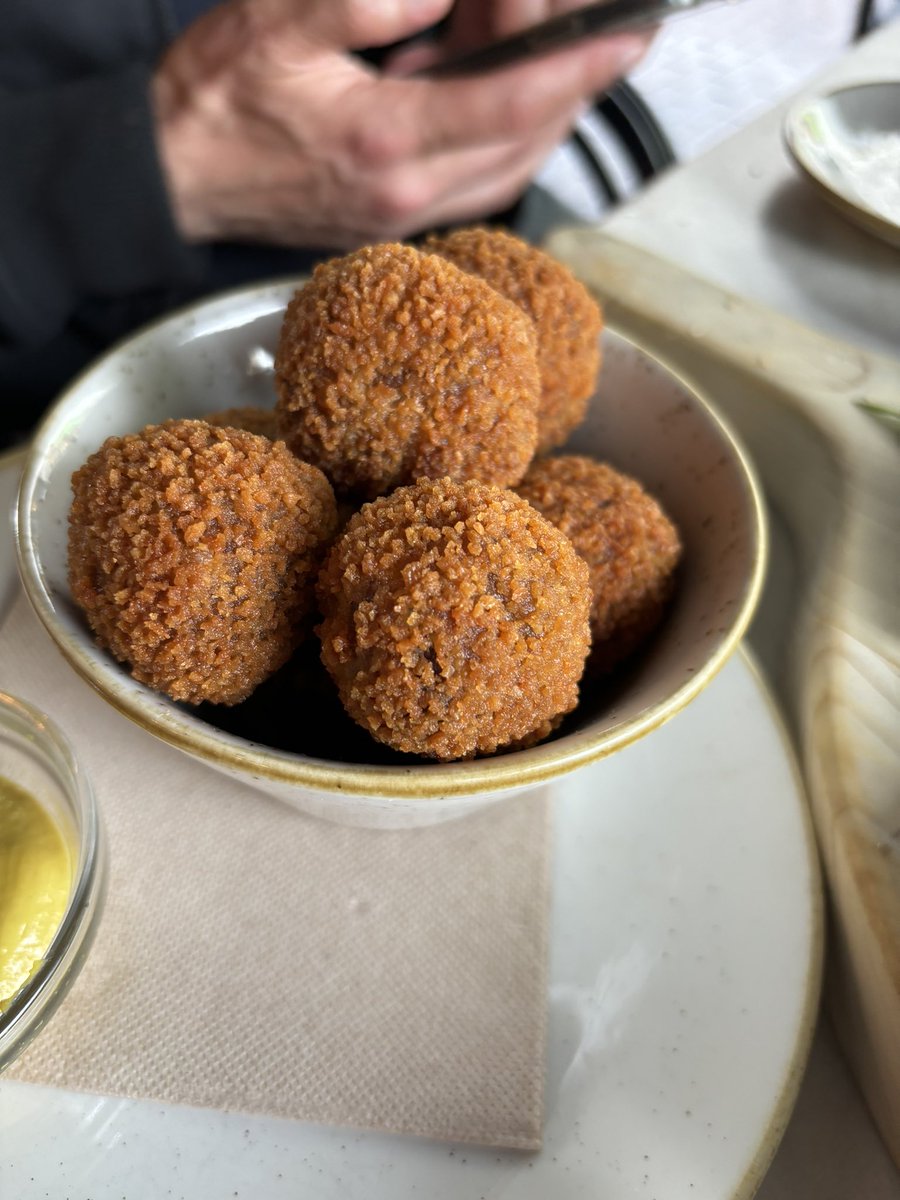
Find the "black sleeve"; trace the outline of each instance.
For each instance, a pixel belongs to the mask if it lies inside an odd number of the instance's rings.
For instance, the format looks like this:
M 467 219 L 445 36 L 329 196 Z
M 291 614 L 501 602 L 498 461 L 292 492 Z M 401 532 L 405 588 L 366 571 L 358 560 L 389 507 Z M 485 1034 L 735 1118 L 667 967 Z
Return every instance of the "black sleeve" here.
M 81 300 L 124 296 L 150 289 L 190 284 L 200 274 L 205 255 L 182 242 L 174 225 L 156 145 L 150 99 L 150 68 L 136 64 L 108 74 L 89 76 L 50 87 L 0 95 L 0 345 L 10 349 L 40 343 L 59 331 Z

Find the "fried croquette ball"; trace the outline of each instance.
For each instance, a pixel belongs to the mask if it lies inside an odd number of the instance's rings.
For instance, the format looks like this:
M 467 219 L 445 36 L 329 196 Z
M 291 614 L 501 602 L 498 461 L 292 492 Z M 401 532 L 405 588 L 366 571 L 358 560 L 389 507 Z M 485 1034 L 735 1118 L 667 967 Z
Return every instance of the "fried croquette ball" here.
M 486 285 L 443 259 L 400 244 L 382 244 L 318 265 L 310 282 L 293 296 L 285 315 L 275 362 L 279 431 L 296 455 L 321 467 L 337 490 L 373 498 L 420 476 L 470 478 L 511 486 L 522 478 L 536 448 L 539 383 L 534 330 L 519 308 Z
M 657 624 L 673 591 L 675 570 L 682 552 L 679 533 L 655 500 L 636 480 L 590 458 L 578 456 L 557 456 L 536 460 L 516 491 L 566 535 L 589 568 L 593 599 L 591 613 L 592 651 L 590 665 L 592 671 L 607 671 L 633 652 Z
M 426 242 L 426 248 L 487 281 L 490 285 L 520 306 L 535 323 L 538 363 L 541 376 L 541 396 L 538 411 L 538 453 L 544 453 L 562 444 L 584 418 L 588 402 L 595 389 L 601 358 L 599 336 L 602 329 L 602 312 L 590 293 L 565 266 L 541 250 L 502 230 L 475 227 L 456 230 L 446 235 L 431 235 Z
M 266 437 L 273 441 L 278 438 L 276 414 L 274 410 L 255 406 L 242 406 L 219 411 L 205 415 L 203 419 L 212 425 L 219 427 L 230 427 Z
M 314 603 L 314 578 L 336 520 L 333 490 L 319 470 L 297 460 L 284 445 L 234 428 L 216 428 L 203 421 L 175 420 L 127 436 L 109 438 L 72 477 L 73 499 L 69 519 L 69 580 L 71 591 L 100 643 L 119 660 L 130 664 L 134 678 L 180 702 L 236 704 L 286 661 L 302 637 Z
M 443 760 L 464 759 L 548 734 L 559 716 L 574 708 L 589 642 L 590 591 L 587 568 L 564 536 L 512 491 L 474 481 L 458 483 L 445 478 L 419 481 L 362 507 L 330 550 L 318 580 L 322 660 L 334 680 L 346 711 L 379 741 L 401 751 Z

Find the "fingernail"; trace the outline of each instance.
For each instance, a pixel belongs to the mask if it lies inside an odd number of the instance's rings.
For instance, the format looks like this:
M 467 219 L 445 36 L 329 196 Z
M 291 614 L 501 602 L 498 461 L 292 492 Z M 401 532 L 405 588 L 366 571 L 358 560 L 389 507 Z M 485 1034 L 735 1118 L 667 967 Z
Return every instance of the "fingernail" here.
M 615 38 L 615 51 L 618 62 L 618 68 L 621 74 L 626 74 L 638 64 L 644 57 L 649 46 L 649 39 L 638 36 L 629 35 Z
M 449 0 L 397 0 L 397 8 L 407 16 L 415 18 L 423 16 L 436 18 L 443 15 L 444 10 L 450 7 Z
M 383 20 L 400 21 L 406 19 L 431 18 L 439 5 L 438 0 L 366 0 L 358 5 L 365 14 L 377 16 Z

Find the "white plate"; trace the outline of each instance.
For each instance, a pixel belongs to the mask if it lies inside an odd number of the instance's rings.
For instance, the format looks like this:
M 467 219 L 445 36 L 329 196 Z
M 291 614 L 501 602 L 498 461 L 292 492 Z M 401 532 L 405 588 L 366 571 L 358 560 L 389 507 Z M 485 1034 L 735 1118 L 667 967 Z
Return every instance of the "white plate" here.
M 552 945 L 546 1139 L 540 1155 L 524 1156 L 241 1115 L 66 1093 L 7 1081 L 0 1084 L 0 1191 L 19 1200 L 79 1195 L 98 1200 L 154 1200 L 167 1195 L 213 1200 L 226 1197 L 340 1196 L 349 1200 L 457 1200 L 489 1196 L 509 1200 L 658 1197 L 668 1200 L 725 1200 L 753 1195 L 787 1122 L 810 1042 L 819 986 L 822 936 L 819 880 L 798 776 L 769 695 L 744 655 L 736 656 L 690 707 L 652 737 L 572 776 L 557 791 L 557 838 Z
M 825 94 L 799 100 L 788 112 L 784 128 L 786 143 L 797 164 L 830 202 L 850 220 L 894 245 L 900 246 L 900 80 L 846 87 Z

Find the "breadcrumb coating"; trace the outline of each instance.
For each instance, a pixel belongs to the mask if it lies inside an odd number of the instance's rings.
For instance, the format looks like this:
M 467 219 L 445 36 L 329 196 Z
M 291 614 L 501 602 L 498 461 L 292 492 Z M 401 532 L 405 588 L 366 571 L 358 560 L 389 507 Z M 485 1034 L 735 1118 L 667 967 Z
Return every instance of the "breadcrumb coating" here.
M 216 428 L 203 421 L 173 420 L 124 437 L 111 437 L 74 475 L 69 524 L 69 585 L 99 642 L 119 660 L 130 664 L 134 678 L 182 702 L 236 704 L 286 661 L 302 637 L 314 600 L 314 576 L 337 519 L 332 488 L 319 470 L 297 460 L 284 445 L 234 428 Z
M 607 671 L 631 654 L 658 624 L 673 589 L 675 572 L 682 550 L 678 532 L 658 503 L 636 480 L 590 458 L 579 456 L 557 456 L 536 460 L 516 491 L 566 535 L 589 568 L 592 593 L 591 626 L 593 645 L 590 664 L 592 671 Z
M 537 352 L 541 381 L 541 397 L 538 412 L 538 453 L 544 453 L 562 444 L 584 418 L 589 399 L 594 393 L 601 360 L 599 336 L 602 330 L 602 313 L 594 297 L 566 267 L 545 252 L 502 230 L 475 227 L 458 229 L 446 235 L 430 235 L 425 247 L 481 278 L 521 307 L 534 322 L 537 339 Z
M 463 759 L 549 734 L 557 718 L 575 707 L 589 641 L 590 591 L 587 568 L 564 536 L 512 491 L 474 481 L 460 483 L 445 479 L 419 481 L 362 507 L 330 550 L 318 580 L 322 659 L 335 682 L 347 712 L 378 740 L 398 750 L 443 760 Z
M 207 414 L 204 418 L 208 423 L 217 427 L 229 427 L 264 436 L 274 441 L 278 439 L 277 421 L 274 409 L 267 409 L 255 406 L 240 406 Z
M 400 244 L 382 244 L 318 265 L 311 280 L 291 299 L 285 315 L 275 362 L 279 432 L 298 456 L 321 467 L 337 490 L 372 498 L 420 476 L 470 478 L 511 486 L 522 478 L 536 448 L 539 381 L 534 328 L 518 307 L 481 281 L 440 258 Z

